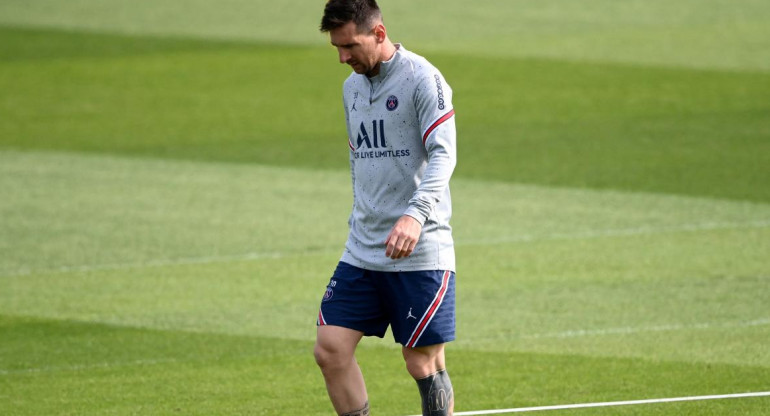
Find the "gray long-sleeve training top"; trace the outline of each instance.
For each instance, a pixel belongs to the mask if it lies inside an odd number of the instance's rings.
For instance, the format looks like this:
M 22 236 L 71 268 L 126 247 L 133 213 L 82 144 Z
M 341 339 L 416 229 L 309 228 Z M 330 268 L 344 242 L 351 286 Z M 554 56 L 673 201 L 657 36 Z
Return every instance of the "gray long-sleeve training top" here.
M 349 220 L 350 232 L 341 261 L 366 269 L 382 271 L 455 270 L 455 256 L 450 220 L 452 213 L 449 182 L 456 163 L 456 135 L 452 91 L 440 72 L 424 58 L 407 50 L 401 45 L 397 45 L 397 51 L 389 61 L 382 62 L 378 75 L 372 78 L 353 72 L 344 83 L 343 97 L 346 119 L 353 191 L 353 208 Z M 402 215 L 410 215 L 423 225 L 421 236 L 411 256 L 396 260 L 385 256 L 385 241 L 393 226 Z

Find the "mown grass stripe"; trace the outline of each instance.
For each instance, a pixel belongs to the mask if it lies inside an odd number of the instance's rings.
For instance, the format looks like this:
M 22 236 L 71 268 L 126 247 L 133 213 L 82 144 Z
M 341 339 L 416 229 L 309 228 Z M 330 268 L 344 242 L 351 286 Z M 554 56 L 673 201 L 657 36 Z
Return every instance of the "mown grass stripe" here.
M 328 249 L 275 252 L 255 252 L 240 254 L 178 258 L 174 259 L 161 259 L 143 262 L 102 264 L 71 266 L 63 266 L 37 269 L 33 268 L 0 271 L 0 277 L 13 277 L 34 274 L 45 274 L 78 273 L 111 270 L 119 270 L 163 267 L 184 265 L 252 261 L 266 259 L 278 259 L 316 255 L 330 255 L 338 253 L 341 249 Z M 547 241 L 574 240 L 585 240 L 608 237 L 617 237 L 705 231 L 715 230 L 765 228 L 770 227 L 770 220 L 760 220 L 747 222 L 684 224 L 678 226 L 650 227 L 599 230 L 587 232 L 569 233 L 559 233 L 540 235 L 529 235 L 461 241 L 456 242 L 457 247 L 468 246 L 491 245 L 505 243 L 525 243 Z
M 662 332 L 692 330 L 729 329 L 738 328 L 748 328 L 758 326 L 770 325 L 770 318 L 760 318 L 755 320 L 732 322 L 718 322 L 702 323 L 680 324 L 671 324 L 648 326 L 594 329 L 577 329 L 573 330 L 549 333 L 529 334 L 523 334 L 514 338 L 523 339 L 564 338 L 570 338 L 590 336 L 620 335 L 641 333 L 644 332 Z

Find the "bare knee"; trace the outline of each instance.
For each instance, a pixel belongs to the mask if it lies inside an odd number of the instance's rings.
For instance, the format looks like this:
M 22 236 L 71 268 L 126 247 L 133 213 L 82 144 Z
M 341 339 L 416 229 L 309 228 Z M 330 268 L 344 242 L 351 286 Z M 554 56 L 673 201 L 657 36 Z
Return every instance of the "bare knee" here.
M 346 366 L 354 359 L 355 348 L 361 337 L 356 334 L 351 334 L 334 329 L 325 328 L 319 331 L 314 349 L 314 357 L 317 364 L 322 370 L 330 370 Z
M 431 346 L 414 348 L 403 348 L 402 350 L 407 370 L 412 377 L 416 379 L 420 379 L 426 377 L 439 371 L 445 369 L 444 347 L 443 344 L 439 344 Z
M 323 343 L 317 341 L 313 351 L 316 364 L 323 370 L 329 370 L 342 367 L 348 363 L 353 359 L 353 355 L 352 351 L 348 352 L 346 348 L 342 348 L 332 343 Z
M 313 352 L 316 364 L 322 368 L 331 366 L 334 361 L 336 361 L 334 352 L 329 350 L 323 346 L 316 342 Z

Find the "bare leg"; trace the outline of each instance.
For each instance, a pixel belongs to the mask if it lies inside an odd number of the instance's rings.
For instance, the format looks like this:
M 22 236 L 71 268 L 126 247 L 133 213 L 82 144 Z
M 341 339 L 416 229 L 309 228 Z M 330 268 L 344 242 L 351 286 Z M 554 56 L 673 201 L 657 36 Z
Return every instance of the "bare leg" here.
M 337 326 L 319 326 L 317 332 L 317 338 L 314 350 L 315 359 L 323 374 L 328 393 L 336 412 L 340 415 L 369 415 L 368 402 L 365 384 L 362 373 L 355 359 L 354 353 L 357 345 L 363 336 L 361 332 Z
M 452 416 L 454 406 L 454 395 L 446 368 L 444 352 L 444 344 L 439 344 L 415 348 L 401 348 L 405 360 L 408 372 L 417 382 L 423 402 L 423 416 L 445 415 Z

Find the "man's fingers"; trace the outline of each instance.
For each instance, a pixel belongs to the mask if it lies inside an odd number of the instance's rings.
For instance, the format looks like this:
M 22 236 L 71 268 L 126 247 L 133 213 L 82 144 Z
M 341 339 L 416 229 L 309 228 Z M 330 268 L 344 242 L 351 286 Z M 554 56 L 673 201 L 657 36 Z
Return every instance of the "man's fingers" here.
M 416 245 L 416 241 L 411 241 L 408 237 L 402 236 L 391 236 L 386 242 L 387 246 L 385 255 L 393 259 L 399 259 L 410 255 Z
M 406 257 L 410 256 L 413 252 L 416 246 L 417 242 L 416 240 L 413 240 L 408 246 L 406 250 L 405 257 Z
M 398 237 L 393 239 L 394 241 L 393 247 L 389 256 L 393 259 L 398 259 L 403 257 L 404 246 L 406 241 L 405 237 Z
M 395 230 L 391 232 L 386 240 L 386 253 L 385 253 L 387 257 L 392 257 L 398 253 L 398 248 L 397 246 L 399 238 L 396 234 Z
M 422 227 L 416 220 L 411 217 L 404 215 L 398 220 L 389 234 L 385 241 L 386 246 L 385 255 L 393 259 L 399 259 L 411 255 L 418 241 L 420 233 Z

